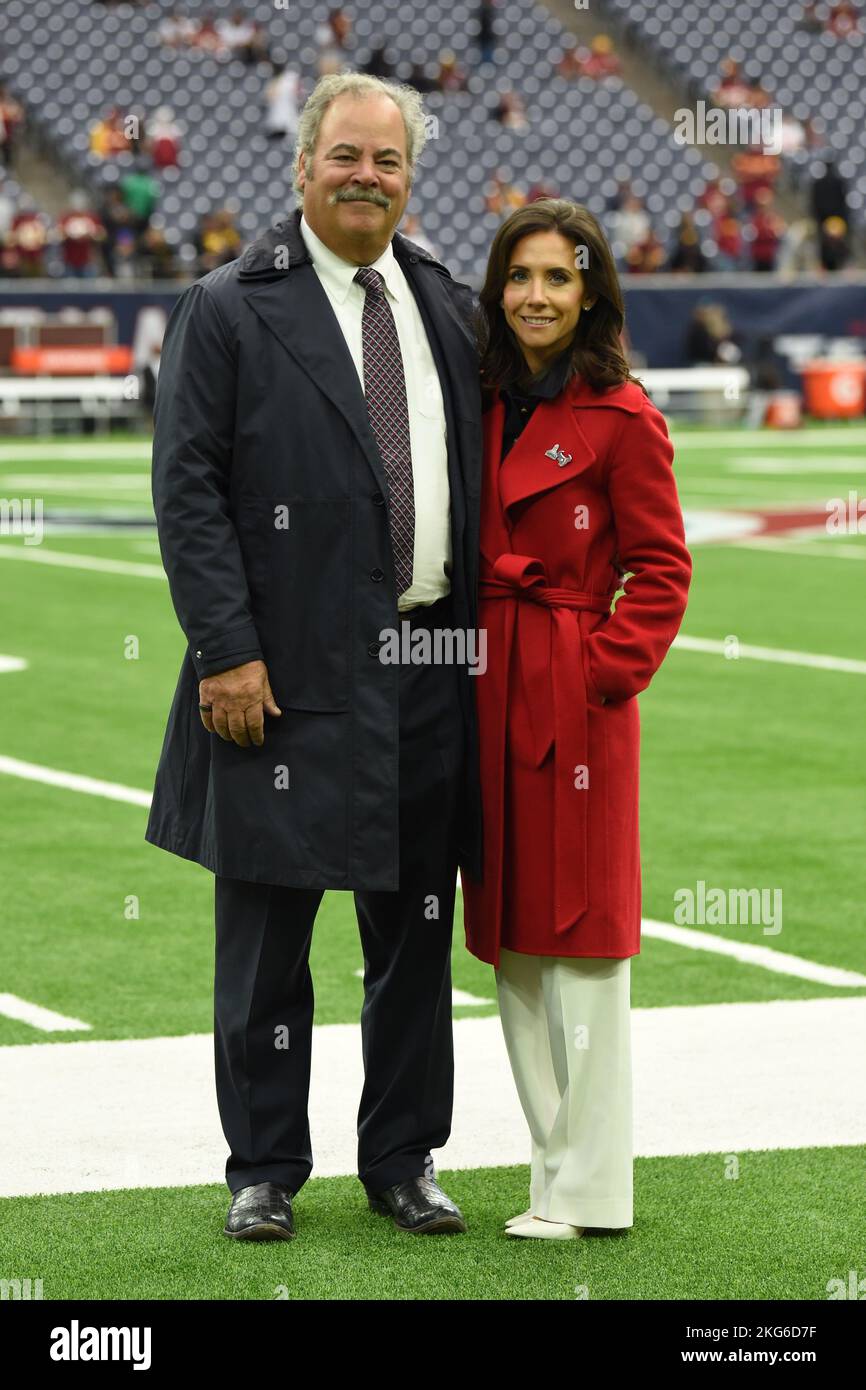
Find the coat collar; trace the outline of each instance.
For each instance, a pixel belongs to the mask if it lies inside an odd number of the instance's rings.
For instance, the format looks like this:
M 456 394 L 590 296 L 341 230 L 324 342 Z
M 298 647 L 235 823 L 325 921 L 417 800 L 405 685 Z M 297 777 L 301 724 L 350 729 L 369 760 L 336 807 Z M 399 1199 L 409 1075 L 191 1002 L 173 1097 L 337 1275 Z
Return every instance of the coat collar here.
M 503 401 L 500 395 L 485 419 L 487 449 L 494 460 L 494 476 L 498 475 L 498 490 L 503 509 L 507 512 L 525 499 L 547 493 L 571 480 L 594 463 L 597 456 L 581 424 L 581 412 L 587 409 L 618 409 L 633 415 L 641 411 L 646 398 L 640 387 L 630 382 L 605 393 L 595 393 L 581 378 L 575 378 L 561 395 L 551 400 L 540 399 L 522 433 L 499 465 L 505 414 Z
M 300 230 L 301 208 L 270 228 L 239 260 L 237 275 L 248 304 L 287 351 L 342 414 L 356 436 L 383 495 L 388 495 L 388 484 L 354 363 Z M 414 293 L 429 331 L 443 348 L 440 371 L 449 374 L 453 400 L 458 401 L 466 395 L 466 383 L 477 375 L 477 355 L 465 321 L 472 299 L 470 287 L 454 281 L 446 268 L 426 251 L 396 232 L 392 240 L 393 253 Z M 456 422 L 446 397 L 449 438 L 457 437 Z M 460 464 L 465 476 L 467 464 L 461 457 Z M 438 344 L 430 343 L 436 357 Z
M 566 389 L 566 396 L 574 409 L 592 408 L 617 409 L 632 414 L 639 414 L 643 410 L 647 397 L 642 388 L 633 382 L 626 382 L 621 385 L 599 392 L 594 391 L 582 377 L 575 377 Z

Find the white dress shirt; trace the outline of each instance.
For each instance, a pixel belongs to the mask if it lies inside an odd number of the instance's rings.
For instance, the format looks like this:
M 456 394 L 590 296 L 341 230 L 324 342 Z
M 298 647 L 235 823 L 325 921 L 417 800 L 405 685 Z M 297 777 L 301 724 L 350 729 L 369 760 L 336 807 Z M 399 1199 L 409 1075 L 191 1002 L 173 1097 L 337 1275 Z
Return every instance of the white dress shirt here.
M 419 604 L 430 604 L 449 593 L 451 585 L 446 567 L 451 565 L 450 506 L 445 413 L 440 381 L 418 305 L 389 243 L 372 267 L 381 274 L 397 330 L 406 385 L 412 461 L 415 519 L 412 584 L 397 600 L 401 611 Z M 353 280 L 359 267 L 342 259 L 320 240 L 302 215 L 299 226 L 318 278 L 328 297 L 358 373 L 363 392 L 362 316 L 367 292 Z

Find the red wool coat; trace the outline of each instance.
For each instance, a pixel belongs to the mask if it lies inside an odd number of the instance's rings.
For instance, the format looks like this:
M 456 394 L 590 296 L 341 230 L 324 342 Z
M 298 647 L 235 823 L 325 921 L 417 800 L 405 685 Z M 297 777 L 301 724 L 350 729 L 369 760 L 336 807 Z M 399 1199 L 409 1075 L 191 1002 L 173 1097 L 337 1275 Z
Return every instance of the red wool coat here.
M 646 688 L 674 639 L 685 611 L 692 569 L 672 466 L 673 451 L 663 417 L 638 386 L 628 383 L 600 396 L 577 378 L 554 400 L 541 399 L 513 447 L 500 463 L 504 410 L 501 395 L 484 417 L 484 466 L 480 539 L 479 626 L 487 632 L 486 670 L 473 678 L 479 724 L 484 840 L 483 880 L 462 875 L 467 946 L 475 956 L 498 967 L 500 947 L 543 956 L 625 958 L 640 951 L 641 889 L 638 812 L 640 731 L 637 693 Z M 633 572 L 611 614 L 611 601 L 625 571 Z

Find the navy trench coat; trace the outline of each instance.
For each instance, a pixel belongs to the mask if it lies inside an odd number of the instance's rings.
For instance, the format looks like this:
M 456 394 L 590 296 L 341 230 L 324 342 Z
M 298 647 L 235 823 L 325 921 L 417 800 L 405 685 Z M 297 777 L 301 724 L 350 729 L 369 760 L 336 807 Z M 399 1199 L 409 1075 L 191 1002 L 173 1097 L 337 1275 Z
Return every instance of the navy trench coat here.
M 382 629 L 400 629 L 388 519 L 388 487 L 355 366 L 299 231 L 298 209 L 232 261 L 186 288 L 172 311 L 164 341 L 155 406 L 152 487 L 162 558 L 175 611 L 188 643 L 168 718 L 145 839 L 222 876 L 299 887 L 369 890 L 398 889 L 398 666 L 378 660 L 377 643 Z M 471 328 L 472 296 L 434 257 L 396 232 L 392 248 L 419 304 L 440 378 L 447 422 L 455 628 L 476 629 L 479 509 L 482 447 L 477 357 Z M 200 679 L 253 659 L 263 659 L 281 716 L 264 715 L 264 745 L 241 747 L 205 730 L 198 708 Z M 457 847 L 460 865 L 477 874 L 481 871 L 480 795 L 473 678 L 465 665 L 459 669 L 467 751 Z

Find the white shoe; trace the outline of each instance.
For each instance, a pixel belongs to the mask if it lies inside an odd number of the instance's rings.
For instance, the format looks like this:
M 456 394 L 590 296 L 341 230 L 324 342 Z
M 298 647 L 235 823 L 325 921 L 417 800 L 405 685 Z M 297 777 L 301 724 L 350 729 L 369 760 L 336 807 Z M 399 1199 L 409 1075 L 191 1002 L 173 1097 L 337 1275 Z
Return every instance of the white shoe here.
M 510 1218 L 505 1222 L 505 1228 L 508 1229 L 517 1223 L 521 1223 L 533 1215 L 531 1208 L 518 1215 Z
M 549 1239 L 575 1239 L 583 1236 L 585 1228 L 578 1226 L 550 1221 L 537 1217 L 528 1218 L 505 1229 L 508 1236 Z

